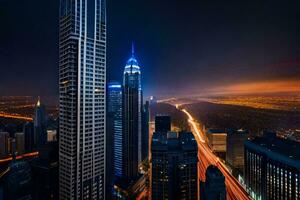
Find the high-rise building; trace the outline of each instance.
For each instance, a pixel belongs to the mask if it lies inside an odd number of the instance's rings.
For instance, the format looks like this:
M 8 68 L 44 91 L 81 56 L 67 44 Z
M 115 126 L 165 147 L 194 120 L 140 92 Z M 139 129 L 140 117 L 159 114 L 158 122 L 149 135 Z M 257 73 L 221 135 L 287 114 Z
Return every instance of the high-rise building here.
M 25 139 L 25 151 L 28 152 L 32 151 L 33 150 L 35 146 L 34 145 L 34 124 L 32 122 L 28 122 L 26 123 L 25 123 L 23 127 L 23 131 Z
M 128 180 L 134 180 L 138 175 L 138 165 L 141 160 L 141 148 L 142 144 L 141 139 L 142 123 L 141 119 L 142 115 L 142 98 L 141 77 L 141 73 L 140 68 L 138 62 L 135 57 L 134 53 L 134 49 L 132 46 L 132 55 L 128 60 L 125 67 L 123 77 L 123 111 L 122 115 L 123 119 L 123 153 L 122 166 L 124 175 L 123 177 Z
M 227 144 L 226 151 L 226 160 L 227 162 L 233 170 L 233 175 L 241 174 L 243 173 L 244 165 L 244 143 L 247 139 L 249 135 L 249 131 L 240 129 L 238 130 L 229 130 L 227 135 L 227 139 L 226 146 Z
M 150 116 L 149 109 L 149 101 L 145 101 L 147 102 L 143 105 L 142 116 L 142 159 L 143 161 L 147 159 L 148 159 L 149 149 L 149 120 Z
M 226 194 L 225 177 L 217 167 L 213 165 L 211 165 L 207 167 L 206 172 L 206 181 L 200 183 L 200 200 L 226 200 Z
M 110 159 L 113 159 L 113 173 L 110 173 L 118 177 L 123 177 L 122 154 L 123 156 L 122 149 L 123 144 L 122 135 L 122 85 L 116 82 L 112 82 L 108 84 L 107 101 L 107 113 L 108 119 L 106 119 L 110 122 L 107 128 L 107 137 L 110 137 L 112 141 L 111 144 L 112 150 L 111 148 L 112 153 Z
M 194 200 L 198 199 L 198 176 L 197 178 L 198 150 L 197 143 L 192 133 L 188 132 L 183 132 L 179 133 L 173 132 L 164 133 L 160 132 L 155 132 L 152 139 L 151 152 L 152 150 L 152 176 L 151 181 L 152 195 L 152 200 L 161 200 L 166 199 L 170 200 L 181 199 Z
M 7 132 L 0 132 L 0 158 L 5 157 L 8 153 L 9 155 L 9 133 Z
M 41 103 L 40 99 L 38 99 L 35 110 L 34 125 L 34 131 L 36 148 L 39 149 L 45 144 L 46 144 L 47 140 L 46 123 L 46 115 L 45 106 L 41 104 Z
M 25 151 L 25 140 L 24 133 L 22 132 L 17 132 L 19 133 L 15 133 L 16 149 L 16 150 L 18 154 L 19 155 L 24 153 Z
M 122 139 L 122 86 L 117 82 L 109 82 L 107 88 L 107 116 L 106 139 L 106 192 L 106 199 L 110 199 L 113 197 L 111 196 L 113 189 L 113 184 L 115 179 L 123 176 L 122 159 L 123 159 L 122 146 L 123 146 Z
M 245 141 L 245 172 L 244 177 L 247 191 L 251 195 L 253 199 L 265 200 L 272 199 L 276 200 L 283 199 L 296 200 L 300 199 L 300 143 L 293 141 L 280 138 L 277 138 L 275 134 L 267 134 L 267 135 L 249 140 Z
M 105 106 L 106 84 L 106 0 L 91 0 L 87 1 L 61 0 L 60 4 L 59 57 L 59 86 L 60 98 L 59 127 L 59 195 L 60 199 L 104 199 L 105 165 Z
M 155 117 L 155 132 L 166 132 L 171 131 L 171 117 L 166 115 L 158 115 L 156 116 Z

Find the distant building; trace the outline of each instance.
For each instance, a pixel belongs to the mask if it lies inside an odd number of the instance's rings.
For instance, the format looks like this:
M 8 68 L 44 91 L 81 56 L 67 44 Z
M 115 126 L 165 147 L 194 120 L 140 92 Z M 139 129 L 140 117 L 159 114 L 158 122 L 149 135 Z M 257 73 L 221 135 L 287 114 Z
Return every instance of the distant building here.
M 171 117 L 166 115 L 158 115 L 156 116 L 155 117 L 155 132 L 166 132 L 171 131 Z
M 47 133 L 47 142 L 56 142 L 57 140 L 57 130 L 53 129 L 55 130 L 49 130 L 48 128 Z
M 29 164 L 25 161 L 15 161 L 15 160 L 10 163 L 8 167 L 9 171 L 4 175 L 3 180 L 4 184 L 3 188 L 4 198 L 6 200 L 32 200 L 33 198 L 32 191 L 33 189 L 32 184 L 31 169 Z
M 198 190 L 198 179 L 197 175 L 198 163 L 198 149 L 196 141 L 192 133 L 188 132 L 183 132 L 179 133 L 173 132 L 164 133 L 160 132 L 155 132 L 152 139 L 151 152 L 152 150 L 152 179 L 151 177 L 152 200 L 161 200 L 166 199 L 171 200 L 180 199 L 197 200 Z
M 148 159 L 149 149 L 149 121 L 150 117 L 149 108 L 149 101 L 145 101 L 147 102 L 143 105 L 142 116 L 142 160 L 144 160 Z
M 7 132 L 0 132 L 0 158 L 7 156 L 9 153 L 9 133 Z
M 41 104 L 40 99 L 37 102 L 35 109 L 34 126 L 34 131 L 36 148 L 38 149 L 44 145 L 47 141 L 46 122 L 46 115 L 45 106 Z
M 248 193 L 252 196 L 253 199 L 265 200 L 274 199 L 287 199 L 296 200 L 300 199 L 300 143 L 276 137 L 276 135 L 269 133 L 262 137 L 257 137 L 251 140 L 245 141 L 245 182 Z
M 227 134 L 225 130 L 213 129 L 208 129 L 206 132 L 207 142 L 212 151 L 219 157 L 223 159 L 224 161 L 226 158 L 226 149 L 227 143 L 226 145 L 227 139 Z
M 244 165 L 244 143 L 247 139 L 249 135 L 249 132 L 245 130 L 232 130 L 228 131 L 226 146 L 227 144 L 226 151 L 226 160 L 227 162 L 233 170 L 234 174 L 241 173 L 243 173 Z
M 28 152 L 32 151 L 35 147 L 34 130 L 34 124 L 31 122 L 26 122 L 23 127 L 23 131 L 25 139 L 25 151 Z
M 24 153 L 25 151 L 25 140 L 24 133 L 22 132 L 18 132 L 20 133 L 15 133 L 16 149 L 16 150 L 18 154 L 19 155 Z
M 210 165 L 206 170 L 206 181 L 200 183 L 200 200 L 226 200 L 226 193 L 225 178 L 223 174 L 221 172 L 216 166 Z

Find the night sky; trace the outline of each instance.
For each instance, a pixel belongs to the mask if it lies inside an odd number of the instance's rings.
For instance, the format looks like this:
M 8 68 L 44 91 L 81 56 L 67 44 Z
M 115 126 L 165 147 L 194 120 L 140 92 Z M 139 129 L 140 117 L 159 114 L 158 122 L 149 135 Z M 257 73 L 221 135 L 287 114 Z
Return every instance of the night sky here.
M 300 18 L 300 1 L 254 0 L 250 1 L 180 0 L 107 0 L 107 27 L 108 31 L 107 46 L 107 74 L 109 80 L 122 80 L 123 68 L 130 54 L 131 41 L 136 44 L 136 55 L 141 66 L 143 81 L 143 86 L 146 95 L 172 95 L 199 94 L 210 91 L 229 90 L 247 85 L 273 83 L 277 86 L 283 83 L 287 87 L 298 86 L 300 78 Z M 0 0 L 0 95 L 27 95 L 58 96 L 58 16 L 59 0 Z

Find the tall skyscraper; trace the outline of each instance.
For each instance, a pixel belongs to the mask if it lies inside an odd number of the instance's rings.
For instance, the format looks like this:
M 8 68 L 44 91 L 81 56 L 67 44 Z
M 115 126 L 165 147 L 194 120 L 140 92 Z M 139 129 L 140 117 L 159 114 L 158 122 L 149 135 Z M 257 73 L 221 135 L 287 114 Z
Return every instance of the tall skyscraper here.
M 213 165 L 211 165 L 207 167 L 206 172 L 206 181 L 200 183 L 200 200 L 226 200 L 226 194 L 225 177 L 217 167 Z
M 34 126 L 34 132 L 36 148 L 39 149 L 45 144 L 46 144 L 47 140 L 46 121 L 46 113 L 44 105 L 42 105 L 40 99 L 38 99 L 35 109 Z
M 114 180 L 119 177 L 123 177 L 122 154 L 123 156 L 122 149 L 122 117 L 122 85 L 117 82 L 109 82 L 107 88 L 107 111 L 106 144 L 106 186 L 106 199 L 112 199 L 111 193 L 112 194 Z
M 106 4 L 105 0 L 91 0 L 87 1 L 65 0 L 60 0 L 60 7 L 59 69 L 60 112 L 59 117 L 59 190 L 60 199 L 105 199 L 104 195 L 105 165 L 105 105 L 106 71 Z
M 124 178 L 128 180 L 133 180 L 137 177 L 138 173 L 138 165 L 141 160 L 141 148 L 142 144 L 141 140 L 142 122 L 141 124 L 142 106 L 142 100 L 141 77 L 141 73 L 139 65 L 136 59 L 134 53 L 134 49 L 132 45 L 132 55 L 128 60 L 125 67 L 123 77 L 123 156 L 122 167 L 124 171 Z
M 248 192 L 252 197 L 254 199 L 267 200 L 272 199 L 283 199 L 296 200 L 300 199 L 300 144 L 297 142 L 279 138 L 277 138 L 275 134 L 268 134 L 263 137 L 257 137 L 245 142 L 245 175 L 244 175 L 246 187 Z
M 171 131 L 171 117 L 166 115 L 158 115 L 156 116 L 155 117 L 155 132 L 166 132 Z
M 179 134 L 175 132 L 155 132 L 152 139 L 152 176 L 151 181 L 152 195 L 152 200 L 162 200 L 166 199 L 171 200 L 183 199 L 190 200 L 194 200 L 198 199 L 198 175 L 197 171 L 198 157 L 198 147 L 195 138 L 191 132 L 180 132 Z
M 108 117 L 111 122 L 109 127 L 107 128 L 108 132 L 108 135 L 112 136 L 113 144 L 112 142 L 113 150 L 113 154 L 111 158 L 113 158 L 113 167 L 114 171 L 113 174 L 118 177 L 122 177 L 123 175 L 122 160 L 122 145 L 123 147 L 122 141 L 123 143 L 122 136 L 122 85 L 116 82 L 113 82 L 108 84 L 108 92 L 107 97 L 108 95 L 107 108 L 107 113 Z

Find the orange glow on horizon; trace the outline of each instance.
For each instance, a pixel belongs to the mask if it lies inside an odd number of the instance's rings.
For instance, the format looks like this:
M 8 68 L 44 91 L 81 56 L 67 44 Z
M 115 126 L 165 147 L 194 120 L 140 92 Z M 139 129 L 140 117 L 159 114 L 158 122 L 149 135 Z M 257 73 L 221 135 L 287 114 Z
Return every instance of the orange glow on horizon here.
M 246 83 L 236 84 L 223 87 L 219 87 L 214 90 L 215 91 L 219 93 L 224 93 L 241 94 L 262 93 L 280 93 L 284 92 L 293 93 L 300 93 L 300 80 L 277 80 L 275 81 L 263 81 Z

